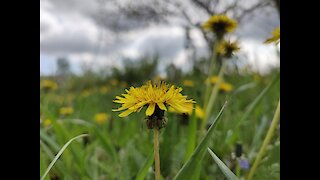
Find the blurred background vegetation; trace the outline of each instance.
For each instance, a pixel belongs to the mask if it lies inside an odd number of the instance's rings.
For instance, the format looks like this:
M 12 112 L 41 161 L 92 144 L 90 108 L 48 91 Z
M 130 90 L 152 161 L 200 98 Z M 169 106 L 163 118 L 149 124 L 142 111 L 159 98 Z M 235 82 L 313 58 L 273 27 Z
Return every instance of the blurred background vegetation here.
M 71 143 L 53 167 L 45 179 L 92 179 L 96 180 L 111 179 L 154 179 L 152 132 L 146 128 L 144 112 L 133 114 L 126 118 L 119 118 L 117 112 L 111 112 L 119 106 L 112 102 L 116 96 L 125 93 L 125 89 L 143 84 L 149 80 L 163 80 L 168 83 L 183 87 L 183 93 L 196 101 L 198 106 L 203 107 L 205 85 L 208 81 L 207 76 L 215 38 L 202 30 L 200 25 L 214 14 L 225 13 L 237 20 L 243 32 L 256 15 L 266 13 L 275 18 L 271 25 L 262 20 L 255 31 L 268 31 L 262 35 L 258 33 L 258 42 L 267 49 L 272 45 L 263 45 L 263 40 L 270 36 L 273 25 L 279 24 L 280 0 L 241 0 L 237 1 L 205 0 L 174 1 L 168 0 L 159 2 L 154 0 L 137 2 L 129 1 L 94 1 L 97 6 L 88 5 L 83 1 L 40 1 L 50 12 L 59 7 L 59 13 L 72 13 L 76 10 L 83 11 L 85 15 L 92 18 L 94 22 L 104 33 L 109 32 L 110 37 L 115 37 L 115 41 L 127 44 L 126 35 L 138 29 L 146 29 L 153 24 L 177 25 L 183 29 L 183 53 L 186 57 L 184 62 L 177 65 L 175 57 L 162 58 L 166 55 L 159 53 L 143 53 L 138 57 L 127 57 L 123 51 L 119 51 L 120 55 L 115 58 L 100 55 L 111 54 L 114 49 L 93 45 L 89 52 L 93 58 L 87 63 L 80 63 L 82 53 L 87 57 L 86 51 L 75 55 L 69 43 L 64 42 L 66 38 L 56 38 L 45 29 L 46 23 L 51 23 L 51 18 L 40 20 L 40 32 L 41 56 L 50 54 L 54 59 L 53 64 L 47 64 L 46 68 L 54 68 L 53 73 L 40 73 L 40 175 L 43 175 L 52 160 L 66 142 L 72 138 L 84 133 L 90 135 Z M 273 53 L 277 63 L 266 71 L 260 72 L 249 59 L 255 61 L 265 55 L 253 55 L 247 52 L 241 47 L 240 53 L 228 60 L 224 80 L 228 88 L 221 87 L 211 115 L 216 116 L 224 102 L 228 99 L 228 105 L 214 130 L 214 134 L 210 141 L 210 146 L 221 160 L 240 177 L 245 178 L 261 146 L 275 112 L 280 95 L 279 66 L 280 46 L 271 47 L 267 53 Z M 167 111 L 168 125 L 161 131 L 160 144 L 161 172 L 164 179 L 173 179 L 188 158 L 189 136 L 195 124 L 198 129 L 202 121 L 201 113 L 183 114 Z M 280 179 L 280 125 L 267 148 L 267 152 L 257 170 L 253 179 Z M 224 175 L 208 153 L 201 163 L 200 179 L 225 179 Z M 207 52 L 202 54 L 193 35 L 195 29 L 205 43 L 204 47 Z M 237 129 L 237 123 L 244 117 L 263 91 L 265 92 Z M 247 36 L 238 31 L 233 37 L 241 42 Z M 101 35 L 96 44 L 110 40 Z M 196 131 L 196 145 L 201 139 L 201 133 Z M 62 43 L 53 47 L 50 38 Z M 80 64 L 80 73 L 74 70 L 75 64 Z M 234 164 L 239 162 L 243 163 L 237 169 Z M 235 159 L 235 153 L 239 154 L 239 146 L 242 152 Z M 164 48 L 165 53 L 172 50 L 168 48 Z M 218 75 L 218 69 L 215 69 L 213 74 Z M 111 47 L 119 46 L 111 43 Z M 55 47 L 58 51 L 53 53 Z M 42 65 L 40 71 L 45 69 Z M 83 27 L 80 25 L 75 29 Z M 45 63 L 45 59 L 40 60 Z

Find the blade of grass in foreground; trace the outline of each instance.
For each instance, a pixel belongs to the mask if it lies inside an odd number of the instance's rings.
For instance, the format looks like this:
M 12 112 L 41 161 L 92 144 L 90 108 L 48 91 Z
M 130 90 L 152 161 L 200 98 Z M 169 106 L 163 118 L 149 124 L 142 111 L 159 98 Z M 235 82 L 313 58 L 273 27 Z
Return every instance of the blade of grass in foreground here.
M 196 145 L 196 136 L 197 124 L 197 120 L 195 111 L 193 111 L 192 117 L 190 121 L 190 123 L 188 127 L 188 138 L 186 152 L 184 159 L 184 163 L 185 162 L 191 157 L 192 153 L 193 152 Z
M 212 123 L 209 129 L 204 137 L 196 148 L 191 157 L 184 165 L 180 170 L 176 176 L 175 175 L 174 180 L 183 180 L 187 179 L 189 180 L 198 179 L 194 176 L 197 176 L 197 173 L 194 173 L 196 169 L 200 169 L 198 167 L 202 165 L 200 164 L 204 156 L 206 149 L 208 146 L 211 135 L 212 137 L 214 127 L 215 127 L 217 120 L 219 120 L 222 114 L 227 103 L 226 101 L 219 113 L 215 119 Z
M 149 155 L 145 163 L 141 169 L 139 171 L 136 177 L 136 180 L 144 180 L 148 172 L 148 169 L 153 165 L 154 159 L 154 150 L 153 148 Z
M 209 153 L 212 157 L 215 162 L 216 162 L 220 169 L 228 180 L 238 180 L 239 178 L 224 164 L 215 154 L 209 147 L 208 150 Z
M 51 169 L 60 156 L 68 146 L 70 143 L 76 139 L 86 136 L 88 136 L 88 134 L 83 134 L 78 136 L 77 136 L 69 140 L 61 149 L 49 165 L 46 171 L 42 177 L 41 176 L 41 180 L 45 180 L 44 179 Z

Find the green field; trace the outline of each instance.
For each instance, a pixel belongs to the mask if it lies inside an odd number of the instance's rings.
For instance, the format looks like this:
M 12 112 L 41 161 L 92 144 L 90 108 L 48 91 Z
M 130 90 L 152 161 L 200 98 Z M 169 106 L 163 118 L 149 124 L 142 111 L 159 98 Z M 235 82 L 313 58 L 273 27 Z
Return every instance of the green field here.
M 47 168 L 62 147 L 71 139 L 82 134 L 89 134 L 75 140 L 65 149 L 48 174 L 45 179 L 154 179 L 153 138 L 153 132 L 147 128 L 145 117 L 145 107 L 141 112 L 132 114 L 124 118 L 118 117 L 119 113 L 111 111 L 121 106 L 113 102 L 116 96 L 123 94 L 131 86 L 139 86 L 150 80 L 160 79 L 154 71 L 145 73 L 147 68 L 142 65 L 123 70 L 122 75 L 114 71 L 109 75 L 103 75 L 89 71 L 81 76 L 72 75 L 63 77 L 49 76 L 40 78 L 40 176 L 44 174 Z M 206 128 L 206 130 L 217 116 L 226 100 L 226 106 L 221 116 L 216 122 L 207 146 L 232 170 L 237 177 L 245 178 L 253 164 L 265 138 L 276 110 L 280 97 L 280 89 L 279 70 L 275 69 L 266 75 L 262 75 L 248 71 L 240 73 L 236 71 L 225 73 L 223 80 L 233 86 L 227 90 L 220 89 L 213 105 Z M 164 179 L 173 179 L 182 167 L 190 158 L 196 147 L 204 136 L 206 131 L 201 130 L 203 119 L 194 112 L 190 115 L 166 111 L 167 124 L 165 128 L 161 129 L 160 138 L 160 156 L 161 174 Z M 195 100 L 197 105 L 203 107 L 206 83 L 206 75 L 201 73 L 201 70 L 194 68 L 190 73 L 178 73 L 174 71 L 163 81 L 183 88 L 182 93 Z M 278 124 L 275 132 L 254 174 L 253 179 L 280 179 L 280 125 Z M 197 163 L 191 164 L 192 176 L 199 174 L 198 179 L 225 179 L 224 173 L 207 150 Z M 233 158 L 237 144 L 242 147 L 241 157 Z M 239 160 L 249 162 L 249 168 L 239 164 Z M 193 85 L 187 84 L 185 80 L 192 81 Z M 61 109 L 64 107 L 69 107 L 69 109 Z M 219 71 L 215 71 L 216 76 Z

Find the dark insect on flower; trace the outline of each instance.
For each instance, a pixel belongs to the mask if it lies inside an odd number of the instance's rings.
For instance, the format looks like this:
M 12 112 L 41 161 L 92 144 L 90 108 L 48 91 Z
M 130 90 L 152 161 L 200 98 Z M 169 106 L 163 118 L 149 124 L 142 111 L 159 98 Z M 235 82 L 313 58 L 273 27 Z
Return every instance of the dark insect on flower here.
M 243 144 L 238 143 L 236 144 L 235 153 L 236 157 L 239 158 L 241 157 L 243 152 L 242 145 Z

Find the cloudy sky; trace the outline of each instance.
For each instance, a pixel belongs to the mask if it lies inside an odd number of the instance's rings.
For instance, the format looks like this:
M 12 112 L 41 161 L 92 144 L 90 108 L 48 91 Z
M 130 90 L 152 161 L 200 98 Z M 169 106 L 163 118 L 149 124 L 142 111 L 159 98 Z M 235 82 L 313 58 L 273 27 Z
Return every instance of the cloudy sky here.
M 49 74 L 54 74 L 56 71 L 56 60 L 60 57 L 67 57 L 71 64 L 72 70 L 76 73 L 80 73 L 83 65 L 94 69 L 98 69 L 102 67 L 115 66 L 120 67 L 123 59 L 127 57 L 135 59 L 145 55 L 159 54 L 163 65 L 173 62 L 177 66 L 186 68 L 190 60 L 187 56 L 184 49 L 185 36 L 185 32 L 182 27 L 183 21 L 172 18 L 168 24 L 153 23 L 147 24 L 143 22 L 128 22 L 122 15 L 115 19 L 113 15 L 117 7 L 102 0 L 40 0 L 40 74 L 44 75 Z M 270 36 L 270 32 L 279 25 L 278 15 L 274 8 L 269 8 L 255 12 L 249 19 L 242 23 L 236 34 L 236 38 L 240 41 L 242 49 L 242 55 L 246 55 L 248 61 L 258 70 L 265 70 L 270 66 L 275 66 L 279 65 L 274 46 L 261 44 L 265 39 Z M 198 57 L 207 56 L 207 46 L 200 32 L 196 29 L 191 29 L 191 37 L 196 48 Z M 201 23 L 208 18 L 205 13 L 197 12 L 186 2 L 185 6 L 193 21 Z M 123 4 L 127 3 L 127 1 L 119 1 Z

